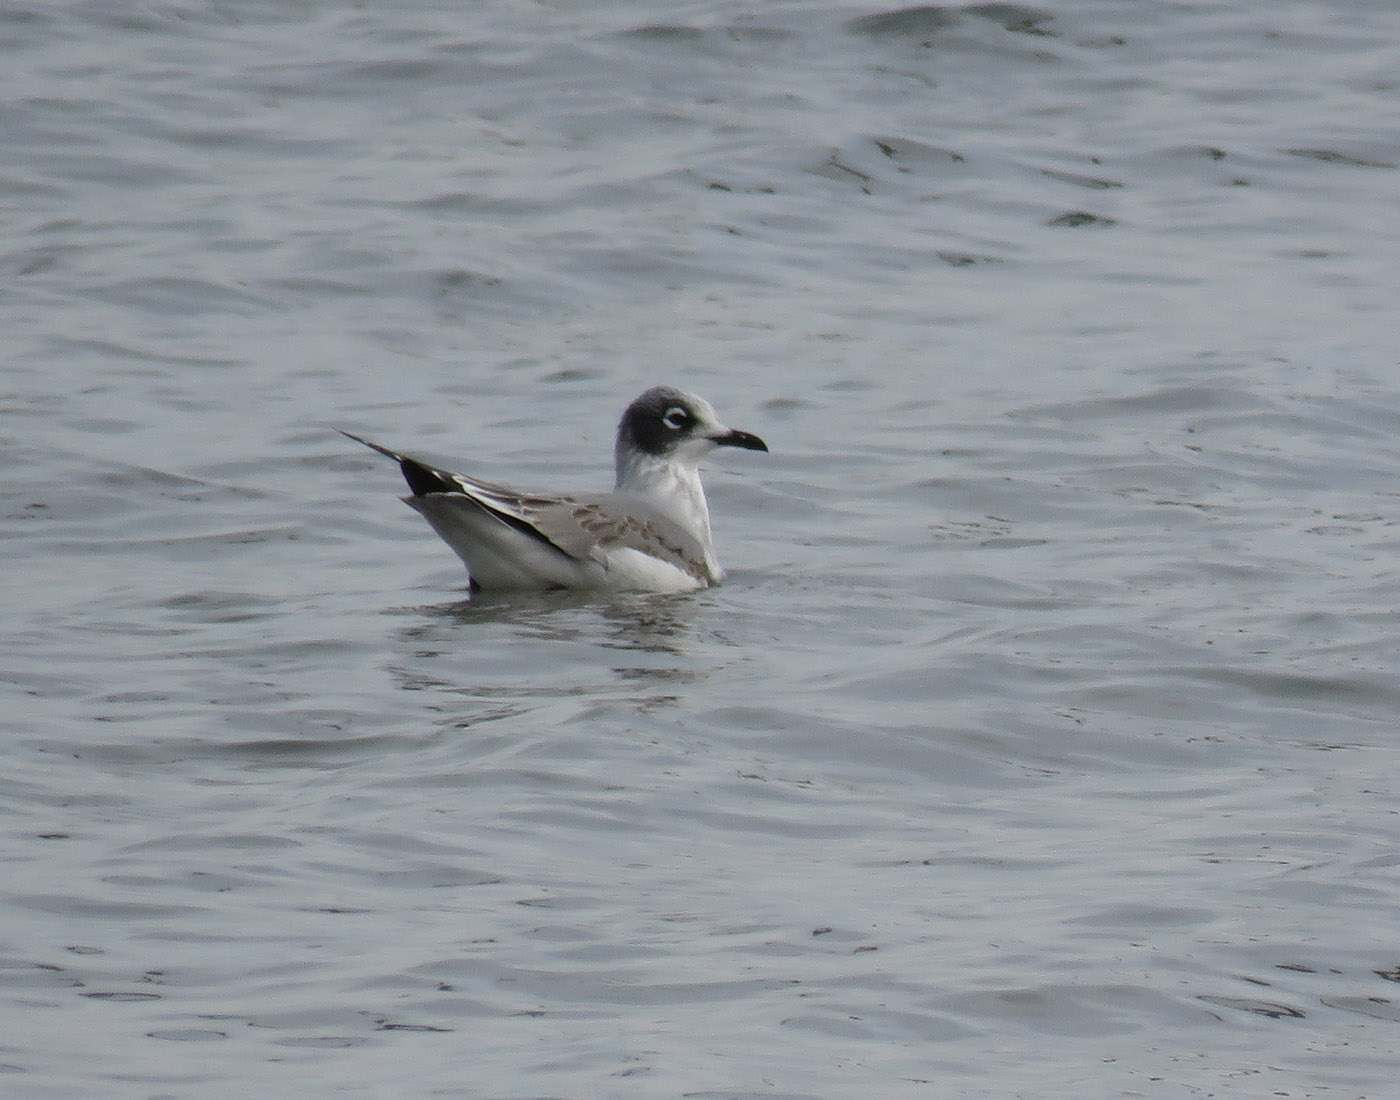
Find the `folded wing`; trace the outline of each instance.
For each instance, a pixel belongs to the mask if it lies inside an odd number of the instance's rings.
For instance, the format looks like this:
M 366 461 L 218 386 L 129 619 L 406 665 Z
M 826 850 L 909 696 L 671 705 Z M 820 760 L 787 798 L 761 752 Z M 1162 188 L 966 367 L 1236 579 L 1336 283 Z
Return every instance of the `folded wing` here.
M 341 433 L 398 462 L 413 495 L 404 500 L 422 514 L 465 563 L 475 584 L 484 587 L 576 586 L 594 584 L 598 586 L 692 588 L 716 583 L 722 578 L 701 541 L 644 498 L 627 493 L 550 497 L 520 492 L 483 480 L 437 468 L 347 432 Z

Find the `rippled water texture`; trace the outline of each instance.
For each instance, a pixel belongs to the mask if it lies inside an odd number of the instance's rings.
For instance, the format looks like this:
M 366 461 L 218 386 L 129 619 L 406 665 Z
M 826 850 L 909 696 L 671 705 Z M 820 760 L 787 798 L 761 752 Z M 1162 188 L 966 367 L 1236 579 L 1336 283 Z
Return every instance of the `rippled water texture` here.
M 4 367 L 0 387 L 4 760 L 0 775 L 0 1085 L 6 1097 L 1062 1097 L 1391 1096 L 1400 1028 L 1397 579 L 1400 11 L 1388 0 L 882 8 L 841 3 L 140 4 L 94 0 L 0 11 Z M 398 473 L 333 426 L 523 487 L 604 488 L 620 408 L 657 381 L 693 388 L 773 452 L 716 455 L 706 471 L 727 585 L 688 597 L 469 599 L 458 562 L 401 503 Z

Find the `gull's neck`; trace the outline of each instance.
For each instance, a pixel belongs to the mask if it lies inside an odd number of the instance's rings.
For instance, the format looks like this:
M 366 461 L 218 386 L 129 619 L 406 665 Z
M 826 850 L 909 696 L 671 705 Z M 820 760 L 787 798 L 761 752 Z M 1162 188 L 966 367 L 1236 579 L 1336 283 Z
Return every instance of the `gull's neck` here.
M 637 450 L 619 451 L 616 456 L 616 491 L 642 497 L 699 537 L 708 552 L 712 547 L 709 511 L 698 468 L 695 464 L 654 456 Z

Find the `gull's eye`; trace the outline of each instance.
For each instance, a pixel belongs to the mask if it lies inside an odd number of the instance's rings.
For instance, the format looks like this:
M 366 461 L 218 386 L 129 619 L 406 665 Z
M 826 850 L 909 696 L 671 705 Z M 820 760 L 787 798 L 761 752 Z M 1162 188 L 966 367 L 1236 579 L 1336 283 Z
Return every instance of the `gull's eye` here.
M 662 423 L 671 430 L 679 431 L 689 426 L 692 421 L 691 414 L 684 408 L 677 406 L 673 406 L 666 411 L 662 418 Z

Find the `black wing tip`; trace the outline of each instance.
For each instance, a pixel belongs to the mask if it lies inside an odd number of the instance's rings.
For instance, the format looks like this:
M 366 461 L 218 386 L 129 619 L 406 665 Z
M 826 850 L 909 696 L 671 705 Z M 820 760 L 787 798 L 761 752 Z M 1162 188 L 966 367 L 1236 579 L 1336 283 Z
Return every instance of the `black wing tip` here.
M 412 458 L 395 455 L 399 462 L 400 468 L 407 483 L 414 496 L 448 493 L 465 495 L 463 489 L 447 475 Z
M 335 428 L 341 434 L 397 462 L 410 489 L 415 497 L 436 493 L 463 493 L 462 488 L 447 475 L 417 460 L 408 457 L 344 429 Z

